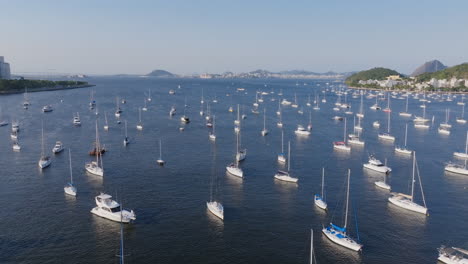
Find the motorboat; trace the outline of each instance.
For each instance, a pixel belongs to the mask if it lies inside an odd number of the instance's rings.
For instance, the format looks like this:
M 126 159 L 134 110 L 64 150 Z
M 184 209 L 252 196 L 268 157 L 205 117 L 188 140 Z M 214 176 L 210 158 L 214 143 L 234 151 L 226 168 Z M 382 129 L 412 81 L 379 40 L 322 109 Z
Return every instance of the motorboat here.
M 91 211 L 91 213 L 110 220 L 118 222 L 127 223 L 136 220 L 136 216 L 133 210 L 128 211 L 122 208 L 120 204 L 114 200 L 112 200 L 112 196 L 104 193 L 102 193 L 95 197 L 96 206 Z
M 296 135 L 303 135 L 307 136 L 311 134 L 311 132 L 305 128 L 303 127 L 305 126 L 299 125 L 298 125 L 296 130 L 294 131 Z
M 388 174 L 389 173 L 391 172 L 391 168 L 384 165 L 381 161 L 377 159 L 372 155 L 369 157 L 369 161 L 363 165 L 364 167 L 365 168 L 379 172 Z
M 444 246 L 442 246 L 438 249 L 439 257 L 438 255 L 438 260 L 443 263 L 450 264 L 468 264 L 468 250 L 466 250 L 454 247 L 449 248 Z
M 44 113 L 48 112 L 52 112 L 53 110 L 52 106 L 51 105 L 47 105 L 43 107 L 42 110 Z
M 59 153 L 64 150 L 63 145 L 61 141 L 57 141 L 55 144 L 55 145 L 52 150 L 53 153 L 55 154 Z

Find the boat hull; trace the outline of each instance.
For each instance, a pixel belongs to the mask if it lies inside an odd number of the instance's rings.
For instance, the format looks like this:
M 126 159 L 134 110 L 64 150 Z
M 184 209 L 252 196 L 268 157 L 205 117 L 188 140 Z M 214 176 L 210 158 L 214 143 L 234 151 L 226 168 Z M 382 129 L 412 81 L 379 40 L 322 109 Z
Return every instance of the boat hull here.
M 237 177 L 243 178 L 243 172 L 240 168 L 228 166 L 227 165 L 226 169 L 228 173 L 234 176 L 238 176 Z
M 413 202 L 409 199 L 409 198 L 397 195 L 388 198 L 388 201 L 393 204 L 401 208 L 411 211 L 423 214 L 427 214 L 427 208 Z
M 314 197 L 314 202 L 316 206 L 324 210 L 327 210 L 327 206 L 328 207 L 326 202 L 324 201 L 323 200 L 321 196 L 317 194 Z
M 346 248 L 350 249 L 354 251 L 359 251 L 362 249 L 362 245 L 356 242 L 341 232 L 337 231 L 338 230 L 323 228 L 322 231 L 325 236 L 333 242 Z M 342 237 L 341 239 L 339 236 L 340 234 Z
M 222 220 L 224 220 L 224 209 L 222 205 L 220 203 L 216 202 L 207 202 L 207 207 L 210 212 L 214 215 Z

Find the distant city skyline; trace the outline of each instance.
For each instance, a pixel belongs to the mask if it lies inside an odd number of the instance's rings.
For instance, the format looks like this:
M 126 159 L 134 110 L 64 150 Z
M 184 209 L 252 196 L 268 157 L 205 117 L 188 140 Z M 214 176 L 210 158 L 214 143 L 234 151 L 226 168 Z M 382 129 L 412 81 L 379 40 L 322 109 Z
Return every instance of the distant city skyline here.
M 177 74 L 237 72 L 245 72 L 261 69 L 272 71 L 292 70 L 296 69 L 317 72 L 344 72 L 364 70 L 375 67 L 387 67 L 408 75 L 425 61 L 437 59 L 449 67 L 468 61 L 468 42 L 466 13 L 468 2 L 460 0 L 446 1 L 369 1 L 243 1 L 127 1 L 60 1 L 56 0 L 34 1 L 12 1 L 0 0 L 0 53 L 10 64 L 12 74 L 37 73 L 51 74 L 58 73 L 83 74 L 146 74 L 155 69 L 163 69 Z

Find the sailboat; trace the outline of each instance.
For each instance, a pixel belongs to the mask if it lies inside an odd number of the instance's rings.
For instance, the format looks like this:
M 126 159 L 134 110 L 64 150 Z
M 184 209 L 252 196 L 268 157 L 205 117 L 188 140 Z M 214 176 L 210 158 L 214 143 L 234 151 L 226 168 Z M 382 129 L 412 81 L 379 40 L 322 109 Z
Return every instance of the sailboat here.
M 355 115 L 359 118 L 359 122 L 360 120 L 360 119 L 364 117 L 363 108 L 363 93 L 361 90 L 360 95 L 361 93 L 360 105 L 360 109 L 358 114 Z
M 297 183 L 298 179 L 299 178 L 295 178 L 290 175 L 290 164 L 291 160 L 290 155 L 290 140 L 288 143 L 288 158 L 287 162 L 288 164 L 287 171 L 278 170 L 276 174 L 275 173 L 274 178 L 279 180 L 288 182 Z
M 237 134 L 236 135 L 237 140 L 236 147 L 236 155 L 235 162 L 232 163 L 227 166 L 226 169 L 229 174 L 242 178 L 243 176 L 243 172 L 241 168 L 239 166 L 239 161 L 245 159 L 245 152 L 241 154 L 241 153 L 239 150 L 239 139 L 240 133 L 239 133 Z
M 324 210 L 327 210 L 327 204 L 325 200 L 324 189 L 324 174 L 325 176 L 324 168 L 322 168 L 322 177 L 321 190 L 321 194 L 315 194 L 314 199 L 314 201 L 315 205 Z
M 411 195 L 400 193 L 392 193 L 392 196 L 388 198 L 389 202 L 395 205 L 408 210 L 424 214 L 427 214 L 427 208 L 425 202 L 423 190 L 421 181 L 419 173 L 419 169 L 417 169 L 416 156 L 416 151 L 413 154 L 413 166 L 411 186 Z M 417 170 L 421 192 L 424 205 L 420 205 L 414 202 L 414 194 L 415 176 Z
M 149 89 L 148 94 L 148 96 L 147 101 L 150 102 L 152 101 L 151 93 L 151 89 Z
M 263 121 L 264 125 L 262 132 L 261 130 L 261 135 L 264 136 L 266 136 L 268 134 L 268 130 L 266 128 L 266 110 L 264 107 L 264 123 Z
M 389 112 L 388 111 L 387 117 L 388 121 L 387 128 L 387 133 L 380 133 L 378 134 L 378 138 L 384 140 L 393 141 L 391 142 L 395 141 L 395 137 L 390 134 L 390 117 L 391 113 Z
M 343 141 L 337 141 L 333 142 L 333 145 L 334 149 L 346 151 L 348 152 L 352 150 L 351 149 L 346 143 L 346 130 L 347 118 L 345 118 L 344 127 L 344 134 Z
M 51 156 L 45 155 L 44 148 L 44 129 L 42 124 L 42 134 L 41 139 L 42 137 L 41 144 L 41 157 L 38 163 L 38 164 L 41 169 L 47 168 L 46 167 L 50 166 L 50 165 L 52 161 L 50 157 Z
M 391 186 L 386 182 L 387 174 L 385 174 L 383 180 L 384 181 L 376 181 L 375 184 L 377 187 L 384 189 L 389 190 L 391 189 Z
M 125 135 L 123 143 L 125 147 L 127 145 L 130 143 L 127 133 L 127 120 L 125 120 Z
M 332 223 L 327 227 L 323 227 L 322 231 L 328 239 L 337 244 L 347 248 L 355 251 L 359 251 L 362 249 L 363 245 L 359 243 L 352 238 L 347 234 L 347 227 L 348 217 L 349 203 L 350 181 L 350 169 L 348 169 L 348 178 L 347 189 L 346 202 L 345 219 L 344 226 L 340 227 Z
M 156 162 L 161 166 L 162 166 L 166 163 L 165 162 L 162 158 L 162 142 L 160 138 L 159 143 L 159 158 Z
M 139 122 L 136 127 L 138 130 L 142 130 L 143 128 L 142 122 L 141 119 L 141 108 L 139 108 Z
M 103 177 L 104 173 L 103 169 L 103 165 L 100 148 L 100 143 L 98 133 L 98 128 L 97 119 L 96 122 L 96 161 L 92 161 L 85 164 L 85 170 L 91 174 Z
M 284 133 L 282 129 L 281 136 L 281 153 L 278 154 L 277 158 L 278 162 L 283 163 L 287 162 L 286 161 L 286 158 L 284 152 Z
M 408 106 L 409 96 L 410 95 L 406 94 L 406 103 L 405 112 L 400 112 L 399 115 L 405 117 L 410 117 L 413 115 L 408 112 Z
M 216 164 L 216 147 L 213 148 L 215 148 L 213 157 L 214 165 L 212 172 L 210 184 L 210 199 L 207 203 L 206 201 L 207 208 L 209 211 L 211 213 L 222 220 L 224 220 L 224 209 L 221 203 L 222 202 L 220 202 L 213 198 L 213 196 L 218 196 L 218 177 L 215 164 Z M 215 195 L 213 194 L 214 190 L 213 190 L 215 186 Z
M 423 107 L 423 115 L 422 117 L 416 116 L 413 121 L 414 121 L 414 126 L 418 128 L 429 128 L 429 125 L 425 124 L 430 121 L 426 117 L 426 107 Z
M 297 96 L 295 92 L 294 95 L 294 99 L 295 97 L 294 102 L 295 103 L 291 104 L 291 107 L 296 108 L 298 108 L 297 100 Z
M 187 102 L 187 98 L 185 97 L 184 111 L 184 115 L 180 118 L 181 122 L 185 123 L 189 123 L 190 121 L 190 120 L 186 115 Z
M 441 134 L 449 135 L 450 133 L 450 129 L 452 126 L 453 125 L 449 124 L 449 109 L 446 109 L 446 118 L 444 123 L 441 123 L 438 129 L 438 132 Z
M 235 125 L 239 125 L 240 123 L 240 114 L 239 103 L 237 106 L 237 118 L 234 122 Z
M 68 149 L 69 151 L 69 157 L 70 181 L 64 188 L 64 192 L 67 194 L 74 196 L 76 196 L 77 192 L 77 190 L 75 186 L 73 184 L 72 166 L 71 159 L 71 151 L 72 150 Z
M 105 110 L 105 121 L 104 130 L 107 131 L 109 130 L 108 121 L 107 117 L 107 113 Z
M 140 110 L 144 111 L 147 111 L 148 110 L 147 107 L 147 100 L 144 99 L 144 105 L 142 109 Z
M 464 118 L 464 114 L 465 104 L 463 104 L 462 107 L 462 113 L 461 117 L 457 117 L 456 122 L 461 124 L 465 124 L 466 122 L 466 120 Z
M 240 149 L 241 141 L 241 136 L 240 129 L 238 134 L 237 132 L 236 152 L 236 161 L 241 162 L 239 161 L 243 161 L 246 157 L 246 149 Z
M 210 139 L 214 141 L 216 140 L 215 127 L 215 115 L 213 115 L 213 128 L 211 133 L 210 131 L 209 138 Z
M 349 135 L 348 136 L 348 143 L 351 144 L 362 146 L 366 143 L 364 141 L 360 139 L 360 130 L 357 129 L 358 126 L 354 125 L 354 133 Z M 355 116 L 354 118 L 354 124 L 355 122 Z
M 384 109 L 383 110 L 384 112 L 388 112 L 390 113 L 392 111 L 390 107 L 390 93 L 387 93 L 387 107 Z
M 449 162 L 445 167 L 445 171 L 446 171 L 458 174 L 467 175 L 468 175 L 467 160 L 465 158 L 464 165 L 460 165 L 455 163 Z
M 467 159 L 468 157 L 468 130 L 467 133 L 465 144 L 465 152 L 454 152 L 454 155 L 455 157 Z
M 122 111 L 119 104 L 120 104 L 119 99 L 117 96 L 116 101 L 116 108 L 115 115 L 118 119 L 121 115 Z
M 407 140 L 408 124 L 406 124 L 405 129 L 405 134 L 404 145 L 403 147 L 399 146 L 396 146 L 395 148 L 395 152 L 403 154 L 410 155 L 412 154 L 412 151 L 407 148 Z
M 28 99 L 27 92 L 27 88 L 25 88 L 24 96 L 23 107 L 24 109 L 28 109 L 28 108 L 30 105 L 30 103 Z

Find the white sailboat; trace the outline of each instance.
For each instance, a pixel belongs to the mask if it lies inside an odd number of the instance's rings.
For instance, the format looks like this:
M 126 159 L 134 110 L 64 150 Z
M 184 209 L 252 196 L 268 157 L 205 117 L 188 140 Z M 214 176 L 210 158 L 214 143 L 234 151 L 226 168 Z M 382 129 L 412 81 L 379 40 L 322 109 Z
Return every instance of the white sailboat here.
M 400 193 L 392 193 L 392 196 L 388 198 L 389 202 L 395 205 L 405 209 L 419 213 L 426 214 L 428 210 L 426 206 L 422 185 L 421 180 L 419 173 L 419 169 L 417 169 L 416 156 L 416 151 L 413 154 L 413 168 L 411 186 L 411 195 Z M 417 171 L 421 192 L 424 205 L 420 205 L 414 202 L 414 195 L 415 175 Z
M 461 124 L 465 124 L 466 122 L 466 120 L 464 118 L 464 114 L 465 104 L 463 104 L 462 107 L 462 113 L 461 117 L 457 117 L 456 122 Z
M 214 141 L 216 140 L 215 127 L 215 115 L 213 115 L 213 127 L 212 131 L 209 135 L 209 139 Z
M 140 109 L 143 111 L 147 111 L 148 110 L 147 107 L 147 101 L 148 100 L 144 99 L 144 104 L 143 108 Z
M 124 146 L 128 145 L 130 143 L 129 138 L 127 132 L 127 121 L 126 119 L 124 123 L 125 125 L 124 124 L 125 129 L 124 127 L 125 131 L 125 136 L 123 142 Z
M 219 196 L 218 193 L 218 177 L 215 167 L 212 171 L 212 174 L 210 180 L 210 200 L 206 203 L 208 211 L 217 217 L 222 220 L 224 220 L 224 208 L 222 204 L 218 200 L 213 198 L 213 196 Z M 214 163 L 216 163 L 216 150 L 215 148 L 214 159 Z
M 115 117 L 119 118 L 121 115 L 122 111 L 120 107 L 120 102 L 118 96 L 116 99 L 116 106 Z
M 71 151 L 69 148 L 69 157 L 70 181 L 64 188 L 64 192 L 69 195 L 76 196 L 77 192 L 77 190 L 75 186 L 73 184 L 72 164 L 71 161 Z
M 18 140 L 15 140 L 13 143 L 13 150 L 15 151 L 19 151 L 21 150 L 21 146 L 19 144 Z
M 468 130 L 467 132 L 465 144 L 465 152 L 454 152 L 454 156 L 458 158 L 462 158 L 467 159 L 468 157 Z
M 407 138 L 408 124 L 406 124 L 405 127 L 405 133 L 404 146 L 396 146 L 395 148 L 395 152 L 398 153 L 409 155 L 413 154 L 412 153 L 412 151 L 407 148 Z
M 281 138 L 281 153 L 279 153 L 277 157 L 277 161 L 281 163 L 285 163 L 286 161 L 286 157 L 284 153 L 284 133 L 282 129 Z
M 142 122 L 141 119 L 141 108 L 139 108 L 139 121 L 136 127 L 138 131 L 139 130 L 142 130 L 143 128 Z
M 156 162 L 161 166 L 162 166 L 166 163 L 165 162 L 162 158 L 162 142 L 160 138 L 159 143 L 159 158 Z
M 362 131 L 356 128 L 359 126 L 354 125 L 354 131 L 353 134 L 348 135 L 348 143 L 352 145 L 356 145 L 361 146 L 365 145 L 365 143 L 364 141 L 360 139 L 360 131 Z M 354 118 L 354 123 L 355 125 L 355 116 Z
M 103 177 L 104 176 L 103 165 L 101 154 L 101 148 L 98 133 L 98 128 L 97 119 L 96 122 L 96 161 L 92 161 L 85 164 L 85 170 L 91 174 Z
M 390 117 L 391 113 L 389 110 L 387 116 L 388 121 L 387 128 L 387 133 L 380 133 L 378 134 L 378 138 L 383 140 L 392 141 L 392 142 L 395 141 L 395 137 L 390 134 Z
M 261 134 L 262 136 L 266 136 L 268 134 L 268 130 L 266 128 L 266 110 L 264 107 L 264 120 L 263 125 L 264 123 L 263 130 L 262 129 Z
M 227 166 L 226 169 L 229 174 L 242 178 L 243 178 L 243 172 L 241 168 L 239 166 L 239 161 L 245 159 L 246 152 L 243 152 L 239 151 L 239 141 L 240 133 L 236 134 L 236 155 L 235 162 L 232 163 Z
M 103 127 L 105 131 L 108 131 L 109 129 L 107 116 L 107 112 L 105 110 L 105 123 L 104 127 Z
M 290 174 L 290 164 L 291 160 L 290 155 L 290 140 L 288 143 L 288 158 L 287 162 L 288 164 L 287 171 L 283 171 L 279 170 L 277 172 L 274 176 L 274 178 L 283 181 L 288 182 L 297 183 L 298 179 L 299 178 L 292 177 Z
M 314 201 L 315 205 L 324 210 L 327 210 L 327 204 L 325 200 L 324 187 L 324 177 L 325 173 L 324 172 L 324 168 L 322 168 L 322 177 L 321 190 L 321 194 L 315 194 L 314 199 Z
M 41 169 L 47 168 L 51 163 L 52 161 L 50 157 L 51 156 L 45 155 L 44 148 L 44 129 L 42 124 L 42 128 L 41 139 L 42 137 L 41 144 L 41 156 L 39 161 L 38 164 Z
M 358 114 L 355 115 L 359 118 L 359 122 L 361 118 L 364 118 L 363 107 L 363 93 L 361 90 L 360 95 L 361 93 L 360 104 L 360 110 Z
M 328 239 L 337 244 L 347 248 L 355 251 L 359 251 L 362 249 L 363 245 L 359 243 L 352 238 L 347 234 L 347 227 L 348 217 L 349 203 L 350 181 L 350 169 L 348 169 L 348 178 L 347 189 L 346 202 L 345 219 L 344 226 L 340 227 L 332 223 L 327 227 L 323 227 L 322 231 Z
M 387 190 L 391 190 L 391 186 L 386 182 L 387 175 L 384 175 L 383 181 L 376 181 L 375 184 L 377 187 Z
M 408 112 L 408 106 L 409 96 L 410 95 L 406 94 L 406 103 L 405 112 L 400 112 L 399 115 L 405 117 L 411 117 L 412 115 L 412 114 Z
M 337 141 L 333 142 L 333 145 L 334 149 L 342 151 L 346 151 L 347 152 L 351 151 L 351 147 L 346 144 L 346 130 L 347 118 L 345 118 L 344 127 L 344 134 L 343 141 Z
M 236 161 L 241 162 L 239 161 L 243 161 L 246 157 L 247 151 L 246 149 L 240 149 L 241 143 L 241 138 L 240 125 L 239 128 L 236 138 Z
M 462 165 L 450 162 L 445 166 L 445 171 L 447 171 L 453 173 L 464 175 L 468 175 L 467 160 L 466 158 L 463 165 Z

